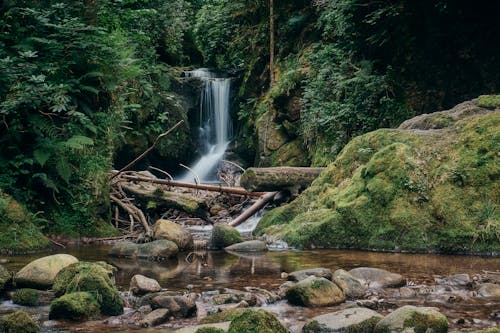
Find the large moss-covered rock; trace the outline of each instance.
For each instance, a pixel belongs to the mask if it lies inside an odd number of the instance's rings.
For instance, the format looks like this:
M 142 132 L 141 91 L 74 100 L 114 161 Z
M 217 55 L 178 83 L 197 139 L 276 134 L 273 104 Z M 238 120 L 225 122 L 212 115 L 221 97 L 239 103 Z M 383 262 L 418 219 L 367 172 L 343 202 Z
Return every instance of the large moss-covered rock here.
M 364 308 L 352 308 L 344 310 L 314 317 L 304 326 L 303 331 L 305 333 L 366 333 L 373 332 L 376 325 L 383 317 L 383 316 L 372 310 Z
M 35 306 L 39 305 L 41 295 L 41 291 L 35 289 L 25 288 L 23 289 L 19 289 L 13 294 L 12 299 L 13 303 L 16 304 L 26 306 Z
M 481 108 L 476 100 L 461 104 L 451 110 L 417 117 L 404 123 L 397 129 L 382 129 L 354 138 L 309 188 L 290 204 L 272 210 L 262 218 L 256 230 L 256 235 L 266 233 L 283 239 L 293 246 L 306 247 L 336 247 L 414 251 L 500 252 L 500 223 L 498 203 L 500 199 L 500 158 L 498 154 L 500 126 L 500 110 Z
M 240 315 L 232 320 L 229 329 L 228 333 L 243 333 L 241 332 L 250 333 L 289 333 L 288 329 L 283 326 L 274 315 L 264 310 L 260 309 L 259 310 L 247 309 Z
M 74 263 L 78 262 L 78 259 L 73 256 L 66 254 L 58 254 L 40 258 L 32 262 L 25 266 L 16 274 L 14 279 L 17 286 L 36 288 L 50 288 L 53 284 L 56 276 L 62 269 Z
M 21 205 L 9 195 L 5 194 L 0 188 L 0 252 L 6 252 L 21 253 L 41 250 L 50 246 L 49 240 L 44 236 L 36 225 L 36 219 L 34 215 L 29 212 Z
M 241 235 L 235 228 L 228 225 L 224 223 L 219 223 L 214 225 L 209 243 L 211 248 L 216 249 L 222 249 L 233 244 L 238 243 L 243 241 Z
M 29 314 L 23 311 L 17 311 L 7 315 L 0 320 L 0 332 L 9 333 L 36 333 L 40 332 L 40 328 L 29 315 Z
M 345 297 L 341 289 L 334 283 L 324 278 L 311 276 L 299 282 L 288 290 L 286 294 L 287 300 L 292 304 L 310 307 L 315 307 L 328 306 L 338 304 L 344 301 Z
M 92 263 L 84 262 L 70 266 L 66 269 L 58 274 L 54 288 L 57 295 L 74 293 L 79 292 L 88 292 L 94 294 L 98 303 L 98 307 L 103 315 L 118 315 L 123 313 L 124 301 L 117 290 L 111 277 L 114 272 L 114 268 L 106 263 Z
M 8 286 L 12 279 L 12 275 L 6 268 L 1 265 L 0 266 L 0 292 L 6 287 Z
M 99 305 L 94 296 L 89 292 L 76 292 L 72 293 L 68 293 L 53 301 L 50 308 L 49 317 L 51 319 L 62 319 L 74 321 L 80 321 L 97 317 L 99 314 Z
M 394 311 L 376 324 L 374 333 L 399 333 L 411 331 L 417 333 L 424 333 L 428 332 L 437 333 L 446 333 L 448 330 L 448 322 L 446 316 L 440 313 L 438 308 L 430 307 L 417 307 L 408 305 L 400 308 Z
M 154 228 L 154 239 L 164 239 L 169 240 L 173 242 L 178 246 L 179 250 L 188 250 L 193 248 L 193 237 L 191 233 L 181 226 L 173 221 L 160 219 L 155 223 Z

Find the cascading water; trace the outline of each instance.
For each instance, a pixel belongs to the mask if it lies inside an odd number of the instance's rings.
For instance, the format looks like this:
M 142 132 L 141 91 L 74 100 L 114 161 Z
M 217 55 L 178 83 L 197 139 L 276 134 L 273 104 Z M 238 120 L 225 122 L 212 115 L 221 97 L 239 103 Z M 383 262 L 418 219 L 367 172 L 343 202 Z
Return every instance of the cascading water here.
M 186 76 L 200 78 L 203 82 L 204 86 L 201 93 L 200 114 L 200 143 L 202 155 L 200 159 L 189 168 L 193 171 L 187 173 L 178 180 L 188 182 L 195 182 L 195 174 L 199 177 L 202 182 L 213 182 L 217 181 L 216 169 L 220 161 L 221 161 L 228 146 L 231 133 L 231 121 L 229 111 L 229 102 L 231 82 L 231 78 L 223 78 L 215 77 L 215 74 L 206 69 L 200 69 L 192 71 L 186 72 Z

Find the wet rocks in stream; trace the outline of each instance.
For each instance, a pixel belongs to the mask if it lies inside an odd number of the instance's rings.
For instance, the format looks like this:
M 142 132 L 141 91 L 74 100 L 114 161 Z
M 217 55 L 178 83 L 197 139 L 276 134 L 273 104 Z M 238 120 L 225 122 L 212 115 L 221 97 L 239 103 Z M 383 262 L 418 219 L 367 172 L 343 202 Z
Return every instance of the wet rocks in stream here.
M 373 332 L 376 324 L 384 317 L 371 309 L 361 308 L 351 308 L 340 311 L 329 313 L 314 317 L 304 326 L 303 331 L 305 333 L 358 333 Z
M 74 263 L 78 262 L 78 259 L 73 256 L 66 254 L 58 254 L 54 255 L 43 257 L 33 261 L 21 269 L 14 277 L 15 284 L 19 287 L 25 287 L 39 289 L 47 289 L 52 287 L 57 274 L 64 268 Z
M 210 248 L 215 249 L 222 249 L 231 245 L 242 242 L 242 238 L 240 234 L 235 228 L 228 225 L 224 223 L 218 223 L 213 226 L 211 237 L 209 243 Z
M 173 221 L 160 219 L 155 223 L 154 228 L 154 237 L 156 240 L 163 239 L 171 241 L 176 244 L 180 251 L 189 250 L 193 249 L 193 237 L 191 233 L 183 227 Z
M 341 303 L 346 299 L 341 289 L 334 283 L 324 278 L 311 276 L 299 282 L 288 290 L 286 294 L 286 297 L 289 302 L 293 304 L 309 307 L 315 307 L 328 306 Z
M 155 280 L 142 275 L 137 274 L 133 276 L 130 282 L 130 290 L 135 296 L 142 295 L 149 293 L 158 292 L 162 290 L 160 284 Z

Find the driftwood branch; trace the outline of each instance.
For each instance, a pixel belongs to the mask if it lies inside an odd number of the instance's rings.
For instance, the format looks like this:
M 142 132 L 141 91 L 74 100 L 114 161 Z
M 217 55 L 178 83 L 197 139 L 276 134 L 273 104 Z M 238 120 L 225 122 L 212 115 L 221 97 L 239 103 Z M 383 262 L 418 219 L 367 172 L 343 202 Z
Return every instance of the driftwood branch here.
M 179 164 L 179 165 L 187 170 L 193 174 L 194 178 L 196 184 L 200 184 L 201 182 L 200 178 L 199 177 L 192 168 L 189 167 L 183 164 Z
M 125 203 L 116 197 L 112 195 L 110 195 L 110 199 L 132 216 L 136 217 L 142 224 L 146 232 L 146 235 L 151 236 L 152 236 L 152 231 L 142 211 L 136 207 L 132 205 L 128 204 Z
M 250 192 L 240 187 L 228 187 L 219 185 L 199 184 L 188 183 L 184 182 L 172 181 L 164 179 L 154 179 L 146 177 L 138 176 L 122 175 L 121 179 L 132 181 L 148 182 L 150 183 L 161 184 L 176 187 L 180 187 L 197 189 L 202 190 L 233 194 L 246 196 L 259 197 L 265 194 L 265 192 Z
M 240 183 L 247 191 L 276 191 L 291 188 L 306 188 L 314 181 L 325 168 L 292 167 L 272 167 L 270 168 L 248 168 L 243 174 L 241 178 Z
M 239 225 L 258 212 L 262 208 L 270 201 L 271 201 L 278 192 L 269 192 L 265 194 L 260 198 L 250 207 L 235 219 L 229 223 L 227 224 L 234 227 Z
M 150 152 L 154 149 L 159 142 L 160 139 L 169 134 L 182 124 L 185 121 L 181 120 L 167 131 L 159 135 L 155 140 L 151 146 L 147 149 L 140 155 L 112 176 L 111 179 L 115 178 L 116 177 L 124 171 L 127 170 L 141 160 Z

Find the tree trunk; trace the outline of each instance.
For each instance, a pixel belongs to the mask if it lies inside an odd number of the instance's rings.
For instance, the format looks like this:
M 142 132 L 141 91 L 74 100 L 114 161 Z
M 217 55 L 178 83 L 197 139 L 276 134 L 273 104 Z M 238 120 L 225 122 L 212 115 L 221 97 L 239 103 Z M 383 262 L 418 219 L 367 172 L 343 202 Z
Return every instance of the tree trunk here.
M 274 30 L 274 0 L 269 0 L 270 10 L 270 22 L 269 20 L 270 26 L 270 62 L 269 66 L 270 70 L 270 86 L 271 88 L 274 84 L 275 80 L 274 71 L 274 57 L 275 41 L 274 37 L 275 33 Z
M 277 191 L 285 189 L 303 189 L 309 186 L 315 178 L 317 178 L 324 168 L 292 167 L 273 167 L 269 168 L 248 168 L 243 174 L 241 178 L 240 183 L 247 191 Z

